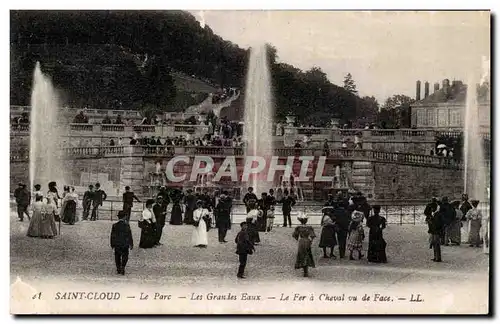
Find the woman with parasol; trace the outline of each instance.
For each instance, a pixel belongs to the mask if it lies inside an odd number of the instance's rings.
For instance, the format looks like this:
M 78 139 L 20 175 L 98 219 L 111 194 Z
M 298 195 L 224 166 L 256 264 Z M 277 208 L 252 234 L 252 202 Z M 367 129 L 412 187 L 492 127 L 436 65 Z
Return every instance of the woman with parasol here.
M 323 258 L 332 258 L 336 259 L 336 256 L 334 254 L 334 248 L 337 244 L 336 235 L 336 226 L 334 217 L 333 213 L 334 207 L 332 206 L 327 206 L 322 209 L 323 215 L 321 223 L 322 229 L 320 238 L 319 247 L 323 249 Z M 327 248 L 330 248 L 330 256 L 327 255 Z

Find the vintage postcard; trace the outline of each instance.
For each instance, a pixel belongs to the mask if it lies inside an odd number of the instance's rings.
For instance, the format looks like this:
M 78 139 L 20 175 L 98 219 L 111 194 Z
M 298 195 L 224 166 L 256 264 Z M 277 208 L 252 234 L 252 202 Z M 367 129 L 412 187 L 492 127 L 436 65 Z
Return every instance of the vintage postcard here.
M 12 314 L 484 314 L 490 313 L 490 192 L 491 164 L 490 11 L 140 11 L 128 10 L 74 11 L 10 11 L 10 308 Z

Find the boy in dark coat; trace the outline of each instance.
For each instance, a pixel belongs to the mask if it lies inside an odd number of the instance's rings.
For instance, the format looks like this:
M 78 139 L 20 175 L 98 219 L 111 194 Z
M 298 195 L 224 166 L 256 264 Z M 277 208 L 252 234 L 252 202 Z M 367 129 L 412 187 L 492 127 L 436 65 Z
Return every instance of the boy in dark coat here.
M 247 231 L 247 223 L 245 222 L 240 223 L 241 231 L 237 235 L 235 241 L 237 248 L 236 252 L 239 256 L 239 266 L 238 270 L 237 277 L 244 280 L 244 273 L 247 261 L 248 254 L 252 254 L 255 249 L 254 246 L 250 240 Z
M 117 269 L 117 274 L 125 275 L 125 267 L 127 263 L 129 254 L 129 249 L 132 250 L 133 248 L 133 239 L 129 223 L 125 219 L 127 214 L 123 211 L 119 211 L 118 214 L 119 221 L 113 224 L 110 238 L 110 244 L 112 249 L 113 247 L 115 254 L 115 261 Z

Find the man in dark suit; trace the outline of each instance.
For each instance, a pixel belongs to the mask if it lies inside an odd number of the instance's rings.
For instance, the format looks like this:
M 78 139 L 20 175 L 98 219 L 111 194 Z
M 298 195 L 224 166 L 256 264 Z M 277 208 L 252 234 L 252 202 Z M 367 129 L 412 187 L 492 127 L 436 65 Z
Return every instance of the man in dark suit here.
M 94 194 L 95 194 L 93 185 L 89 185 L 87 190 L 84 194 L 82 203 L 83 205 L 83 209 L 82 220 L 86 220 L 88 219 L 89 211 L 90 213 L 92 203 L 94 199 Z
M 429 217 L 425 217 L 428 225 L 428 232 L 430 235 L 430 247 L 433 248 L 434 257 L 431 261 L 438 262 L 442 262 L 441 250 L 442 236 L 444 230 L 444 226 L 443 213 L 441 213 L 438 206 L 437 210 L 431 212 Z
M 30 192 L 26 189 L 26 185 L 22 183 L 19 183 L 19 187 L 14 191 L 14 196 L 16 201 L 19 220 L 22 222 L 24 218 L 24 214 L 26 214 L 28 218 L 30 221 L 30 217 L 28 211 L 27 211 L 31 201 L 31 196 Z
M 343 206 L 344 204 L 342 200 L 337 200 L 333 205 L 334 208 L 332 212 L 337 224 L 336 235 L 337 233 L 337 241 L 339 245 L 339 254 L 341 259 L 345 257 L 346 245 L 347 240 L 350 221 L 349 213 L 347 211 Z
M 124 211 L 118 211 L 118 217 L 119 221 L 113 224 L 110 237 L 110 244 L 115 253 L 115 261 L 118 274 L 125 275 L 125 267 L 127 263 L 129 255 L 129 249 L 132 250 L 133 248 L 133 239 L 130 227 L 128 223 L 125 219 L 126 216 Z
M 218 237 L 219 243 L 227 243 L 227 241 L 225 240 L 227 232 L 230 227 L 231 220 L 231 216 L 232 200 L 228 195 L 227 191 L 223 191 L 221 195 L 218 203 L 215 209 L 216 219 L 216 225 L 218 229 Z
M 133 204 L 134 198 L 137 202 L 141 202 L 133 192 L 131 191 L 129 186 L 125 186 L 125 191 L 123 194 L 123 209 L 122 209 L 125 213 L 125 218 L 127 222 L 130 221 L 132 206 L 133 208 Z
M 153 207 L 153 213 L 156 219 L 156 245 L 162 245 L 160 242 L 162 234 L 163 228 L 165 225 L 166 216 L 167 212 L 167 206 L 165 203 L 163 196 L 157 196 L 157 200 Z
M 282 210 L 284 221 L 283 227 L 287 227 L 288 224 L 291 228 L 292 227 L 291 216 L 291 212 L 292 208 L 295 204 L 296 203 L 294 198 L 293 197 L 289 195 L 289 193 L 287 189 L 285 189 L 284 192 L 284 196 L 281 202 L 282 202 Z
M 91 220 L 94 221 L 98 219 L 98 210 L 99 206 L 102 206 L 103 202 L 107 198 L 107 194 L 100 187 L 100 183 L 96 183 L 95 185 L 95 189 L 92 202 L 92 207 Z
M 237 274 L 237 278 L 244 279 L 244 273 L 247 261 L 248 254 L 253 254 L 255 249 L 253 244 L 250 240 L 247 230 L 247 222 L 243 222 L 239 225 L 241 226 L 241 231 L 237 235 L 235 239 L 235 243 L 237 244 L 236 252 L 239 256 L 239 266 Z

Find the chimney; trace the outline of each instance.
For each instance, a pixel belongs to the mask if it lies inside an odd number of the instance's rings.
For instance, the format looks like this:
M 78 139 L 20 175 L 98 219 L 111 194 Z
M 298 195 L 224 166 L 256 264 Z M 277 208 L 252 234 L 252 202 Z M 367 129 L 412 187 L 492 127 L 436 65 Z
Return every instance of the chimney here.
M 442 82 L 442 86 L 444 94 L 447 96 L 449 94 L 450 90 L 449 87 L 450 89 L 450 83 L 449 79 L 444 79 Z
M 424 98 L 427 98 L 429 95 L 429 82 L 426 81 L 425 83 L 424 94 Z
M 421 99 L 421 81 L 417 81 L 416 84 L 416 101 L 422 100 Z
M 434 92 L 438 92 L 440 87 L 440 84 L 439 83 L 435 83 L 434 86 Z

